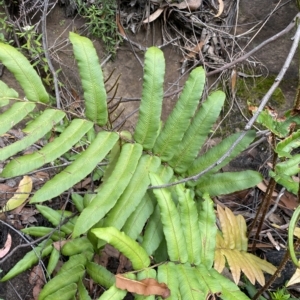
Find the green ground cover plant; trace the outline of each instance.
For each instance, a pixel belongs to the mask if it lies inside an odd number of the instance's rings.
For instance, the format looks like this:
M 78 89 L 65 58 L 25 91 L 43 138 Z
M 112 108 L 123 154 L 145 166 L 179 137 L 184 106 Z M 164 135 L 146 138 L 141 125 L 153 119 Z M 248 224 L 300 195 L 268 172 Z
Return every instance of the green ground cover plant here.
M 102 72 L 96 52 L 90 40 L 74 33 L 69 33 L 84 92 L 85 117 L 79 116 L 51 107 L 49 95 L 34 68 L 21 53 L 8 44 L 0 43 L 0 60 L 15 77 L 23 90 L 25 97 L 21 98 L 16 91 L 0 81 L 1 88 L 0 101 L 3 111 L 0 116 L 0 133 L 4 134 L 21 121 L 27 123 L 23 129 L 24 137 L 18 141 L 0 149 L 0 160 L 6 163 L 0 177 L 5 178 L 25 176 L 62 157 L 70 157 L 73 148 L 80 149 L 68 165 L 35 191 L 29 201 L 54 227 L 30 227 L 22 230 L 26 234 L 45 238 L 0 280 L 6 281 L 38 263 L 41 258 L 49 257 L 45 273 L 48 281 L 39 296 L 39 300 L 62 299 L 91 299 L 84 285 L 86 275 L 107 290 L 99 299 L 123 299 L 128 291 L 137 294 L 137 299 L 154 299 L 154 295 L 172 299 L 206 299 L 211 295 L 217 295 L 223 299 L 249 299 L 236 285 L 213 268 L 218 242 L 227 252 L 219 253 L 219 270 L 223 266 L 226 258 L 230 266 L 245 266 L 247 254 L 247 241 L 244 221 L 235 218 L 227 213 L 223 223 L 222 232 L 217 230 L 213 203 L 210 197 L 230 193 L 256 185 L 263 179 L 258 172 L 250 171 L 217 173 L 220 169 L 241 152 L 255 139 L 255 131 L 249 131 L 229 156 L 204 175 L 196 180 L 173 186 L 174 182 L 199 173 L 220 160 L 238 137 L 239 133 L 230 136 L 203 154 L 199 153 L 220 113 L 225 99 L 224 92 L 214 91 L 199 105 L 205 82 L 205 72 L 200 66 L 192 71 L 173 110 L 163 126 L 161 119 L 165 65 L 163 52 L 155 47 L 149 48 L 145 54 L 143 88 L 138 121 L 133 134 L 111 130 L 107 98 Z M 106 242 L 112 245 L 131 260 L 133 272 L 123 274 L 129 282 L 123 289 L 118 288 L 120 277 L 115 276 L 108 270 L 94 262 L 94 255 L 100 253 Z M 47 205 L 48 201 L 62 195 L 68 189 L 77 212 L 55 210 Z M 93 173 L 94 182 L 100 182 L 93 193 L 87 192 L 84 196 L 70 191 L 73 186 L 88 176 Z M 253 283 L 257 280 L 263 284 L 262 270 L 273 274 L 275 268 L 256 257 L 258 274 L 250 279 Z M 162 287 L 162 292 L 137 292 L 137 285 L 150 278 L 155 280 L 153 285 Z M 41 148 L 30 154 L 25 155 L 21 152 L 49 134 L 54 131 L 54 137 Z M 235 243 L 230 242 L 227 232 L 230 225 L 226 220 L 230 220 L 244 229 L 236 232 Z M 240 262 L 229 260 L 230 249 L 240 253 Z M 53 272 L 63 256 L 64 264 L 58 272 Z M 57 134 L 56 126 L 60 126 L 61 132 Z M 162 188 L 166 183 L 172 186 Z M 40 114 L 30 114 L 36 110 Z

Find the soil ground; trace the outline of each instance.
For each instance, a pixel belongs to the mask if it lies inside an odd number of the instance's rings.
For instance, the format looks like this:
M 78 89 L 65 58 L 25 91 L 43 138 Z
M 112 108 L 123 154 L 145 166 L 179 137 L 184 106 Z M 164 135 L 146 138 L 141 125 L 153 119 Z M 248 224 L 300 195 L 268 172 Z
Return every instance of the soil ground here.
M 52 55 L 54 66 L 62 69 L 61 74 L 68 90 L 74 90 L 74 94 L 81 95 L 80 82 L 75 61 L 71 51 L 70 45 L 67 41 L 69 31 L 80 31 L 84 26 L 84 20 L 78 17 L 74 19 L 66 17 L 62 7 L 56 6 L 48 17 L 47 22 L 48 42 Z M 128 42 L 124 41 L 119 47 L 115 60 L 104 63 L 103 70 L 106 78 L 115 69 L 114 73 L 108 84 L 112 84 L 121 73 L 117 97 L 140 99 L 142 87 L 142 67 L 136 58 Z M 277 75 L 288 53 L 291 43 L 292 32 L 265 47 L 255 55 L 266 67 L 271 75 Z M 255 22 L 264 20 L 276 5 L 277 1 L 263 0 L 248 1 L 242 0 L 240 4 L 240 9 L 238 33 L 246 32 Z M 266 24 L 246 49 L 248 51 L 269 37 L 283 29 L 292 19 L 296 14 L 297 10 L 293 1 L 290 1 L 273 14 Z M 171 92 L 181 87 L 186 78 L 181 76 L 181 63 L 182 53 L 175 46 L 169 45 L 162 48 L 165 55 L 166 63 L 165 91 Z M 0 299 L 10 300 L 23 299 L 33 299 L 32 292 L 33 286 L 30 285 L 28 280 L 30 272 L 28 271 L 5 283 L 0 283 Z M 155 25 L 151 25 L 148 33 L 144 28 L 136 35 L 129 36 L 137 43 L 145 47 L 153 45 L 162 45 L 159 21 Z M 285 83 L 282 87 L 287 100 L 283 109 L 290 107 L 294 97 L 298 76 L 297 60 L 294 60 L 287 74 Z M 6 260 L 0 266 L 5 274 L 30 248 L 21 249 Z M 174 96 L 165 98 L 163 114 L 163 120 L 168 115 L 175 103 L 177 98 Z M 138 100 L 123 104 L 125 110 L 122 116 L 127 116 L 137 108 L 139 104 Z M 94 43 L 101 62 L 105 61 L 106 57 L 101 41 L 94 39 Z M 6 70 L 1 80 L 5 81 L 8 85 L 19 90 L 13 77 Z M 134 114 L 126 123 L 125 128 L 131 131 L 134 127 L 137 114 Z M 13 237 L 13 248 L 19 244 L 23 243 L 22 238 L 11 230 L 9 230 Z M 136 54 L 143 61 L 144 52 L 135 48 Z M 69 103 L 73 100 L 64 95 L 64 103 Z M 244 41 L 249 41 L 250 33 Z M 244 124 L 236 124 L 237 128 Z M 210 79 L 211 84 L 215 79 Z

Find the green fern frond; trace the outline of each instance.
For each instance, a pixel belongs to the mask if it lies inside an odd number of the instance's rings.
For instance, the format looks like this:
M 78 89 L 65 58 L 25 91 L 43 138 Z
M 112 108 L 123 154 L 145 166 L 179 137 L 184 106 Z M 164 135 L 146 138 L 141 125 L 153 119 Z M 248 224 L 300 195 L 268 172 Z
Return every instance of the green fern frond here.
M 69 37 L 72 44 L 75 57 L 77 61 L 81 80 L 84 93 L 84 100 L 86 109 L 85 114 L 88 119 L 96 123 L 101 126 L 106 124 L 108 119 L 107 100 L 106 90 L 105 89 L 102 71 L 96 51 L 90 39 L 80 36 L 70 31 Z
M 148 172 L 155 172 L 160 164 L 160 158 L 153 156 L 145 155 L 140 158 L 138 165 L 132 178 L 129 184 L 113 208 L 109 212 L 105 218 L 103 226 L 106 227 L 113 226 L 120 230 L 130 215 L 135 209 L 138 205 L 142 198 L 145 194 L 150 183 L 150 180 L 148 176 Z
M 166 189 L 154 189 L 153 192 L 157 199 L 160 209 L 161 213 L 161 217 L 165 238 L 167 242 L 168 246 L 168 254 L 172 262 L 173 261 L 179 261 L 183 263 L 187 262 L 188 258 L 187 248 L 182 227 L 180 223 L 180 219 L 179 214 L 175 205 L 171 197 L 170 192 Z M 161 185 L 164 183 L 157 174 L 151 173 L 149 174 L 152 185 Z
M 165 70 L 165 62 L 163 52 L 159 49 L 155 47 L 150 47 L 145 54 L 144 71 L 143 86 L 142 97 L 139 111 L 139 115 L 134 135 L 134 139 L 146 149 L 148 150 L 152 149 L 158 134 L 160 126 L 160 120 L 162 107 L 163 93 L 163 86 Z
M 48 103 L 49 101 L 49 96 L 45 89 L 45 88 L 40 77 L 25 56 L 14 47 L 4 43 L 0 43 L 0 60 L 15 77 L 21 86 L 25 94 L 26 98 L 30 101 Z
M 2 177 L 10 177 L 22 175 L 37 169 L 42 166 L 50 162 L 52 162 L 56 159 L 60 157 L 69 150 L 70 150 L 72 146 L 78 142 L 88 130 L 92 128 L 93 123 L 89 122 L 85 120 L 78 119 L 74 119 L 61 135 L 43 147 L 42 149 L 31 154 L 19 157 L 7 164 L 2 173 Z M 40 133 L 40 130 L 35 132 L 34 139 L 36 134 Z
M 26 126 L 22 131 L 27 134 L 25 137 L 20 140 L 5 147 L 0 149 L 0 160 L 5 160 L 11 156 L 12 156 L 19 152 L 24 150 L 28 147 L 33 144 L 40 139 L 52 129 L 54 124 L 58 123 L 65 115 L 65 113 L 61 111 L 52 109 L 47 109 L 38 117 Z
M 190 165 L 188 169 L 188 176 L 192 176 L 197 174 L 204 170 L 211 165 L 215 163 L 229 150 L 233 143 L 237 140 L 241 133 L 236 133 L 226 138 L 217 145 L 210 149 L 205 153 L 200 156 L 195 160 Z M 246 134 L 240 142 L 234 149 L 230 155 L 223 161 L 207 173 L 210 174 L 216 172 L 226 165 L 235 157 L 249 146 L 251 142 L 255 139 L 255 131 L 251 130 L 246 133 Z M 188 185 L 193 186 L 197 185 L 197 182 L 189 182 Z
M 153 152 L 158 155 L 164 161 L 168 161 L 172 158 L 175 153 L 176 146 L 180 143 L 182 139 L 185 132 L 190 124 L 190 121 L 194 114 L 196 110 L 199 103 L 200 98 L 202 94 L 205 82 L 205 73 L 203 67 L 198 67 L 193 70 L 190 75 L 184 87 L 183 91 L 178 100 L 174 108 L 168 118 L 154 145 Z
M 91 230 L 92 233 L 100 239 L 104 240 L 113 246 L 127 257 L 132 263 L 134 270 L 138 270 L 146 268 L 150 265 L 150 260 L 147 253 L 145 251 L 136 241 L 127 236 L 124 232 L 120 232 L 120 231 L 113 227 L 108 227 L 104 228 L 96 228 Z
M 190 165 L 195 159 L 198 154 L 200 149 L 205 141 L 210 130 L 212 126 L 216 121 L 223 106 L 225 99 L 225 94 L 220 91 L 216 91 L 211 94 L 205 102 L 204 102 L 195 116 L 190 126 L 186 132 L 181 143 L 178 144 L 175 154 L 169 163 L 178 173 L 183 173 L 187 171 Z
M 131 179 L 134 173 L 142 153 L 142 146 L 139 144 L 125 144 L 122 148 L 121 153 L 116 166 L 112 174 L 106 182 L 101 185 L 97 192 L 98 192 L 91 202 L 82 212 L 78 219 L 73 233 L 73 237 L 76 237 L 84 233 L 106 215 L 106 214 L 115 204 L 124 191 Z
M 211 197 L 228 194 L 255 186 L 263 180 L 262 175 L 256 171 L 248 170 L 249 171 L 233 172 L 229 172 L 213 174 L 208 175 L 204 176 L 199 179 L 197 184 L 196 193 L 201 196 L 204 193 L 208 193 Z
M 95 139 L 85 151 L 78 156 L 72 164 L 56 175 L 50 180 L 39 190 L 35 194 L 31 199 L 30 203 L 42 202 L 53 198 L 59 195 L 63 192 L 70 188 L 84 178 L 93 171 L 98 163 L 102 161 L 118 139 L 118 135 L 114 133 L 104 132 L 100 132 Z M 55 186 L 55 190 L 53 190 L 53 186 Z
M 35 107 L 35 103 L 25 102 L 18 102 L 16 103 L 15 103 L 8 109 L 3 113 L 0 116 L 0 134 L 4 134 L 5 133 L 18 123 L 24 119 Z

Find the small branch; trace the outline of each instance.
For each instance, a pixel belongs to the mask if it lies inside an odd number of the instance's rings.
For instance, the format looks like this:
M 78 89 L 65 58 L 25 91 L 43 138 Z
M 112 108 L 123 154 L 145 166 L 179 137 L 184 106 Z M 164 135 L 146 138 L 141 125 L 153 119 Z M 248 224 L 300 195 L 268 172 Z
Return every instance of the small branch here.
M 293 57 L 297 49 L 300 39 L 300 26 L 298 26 L 297 29 L 292 46 L 284 64 L 278 75 L 269 90 L 263 98 L 257 110 L 253 116 L 246 125 L 240 136 L 238 138 L 232 145 L 226 153 L 216 162 L 199 173 L 193 176 L 191 176 L 175 182 L 158 186 L 152 186 L 148 188 L 150 189 L 164 188 L 191 181 L 195 181 L 215 167 L 219 165 L 232 153 L 235 148 L 245 136 L 248 131 L 250 130 L 272 95 L 275 90 L 278 86 L 283 78 L 287 70 L 291 63 Z M 289 30 L 295 26 L 296 18 L 300 16 L 299 12 L 288 27 L 293 26 Z M 281 33 L 279 33 L 274 36 L 277 36 Z M 286 33 L 286 29 L 283 31 Z M 265 45 L 266 40 L 263 44 Z
M 252 55 L 263 47 L 269 43 L 274 41 L 280 37 L 281 36 L 287 33 L 295 26 L 297 17 L 298 18 L 300 18 L 300 13 L 298 13 L 294 18 L 290 24 L 284 29 L 278 33 L 266 40 L 257 46 L 249 52 L 245 54 L 237 59 L 236 60 L 224 65 L 221 67 L 213 71 L 207 73 L 207 76 L 210 76 L 221 72 L 243 61 Z
M 46 27 L 47 10 L 48 6 L 48 0 L 45 0 L 43 10 L 42 18 L 41 22 L 42 26 L 42 41 L 46 59 L 53 77 L 55 91 L 56 101 L 56 105 L 58 109 L 61 109 L 61 104 L 59 90 L 58 84 L 58 80 L 56 72 L 52 64 L 49 53 L 48 48 L 47 32 Z

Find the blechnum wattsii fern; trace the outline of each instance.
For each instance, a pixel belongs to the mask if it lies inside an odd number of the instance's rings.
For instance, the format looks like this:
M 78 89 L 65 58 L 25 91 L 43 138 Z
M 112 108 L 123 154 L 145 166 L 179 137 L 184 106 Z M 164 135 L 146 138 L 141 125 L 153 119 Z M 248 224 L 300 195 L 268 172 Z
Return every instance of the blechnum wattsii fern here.
M 29 253 L 10 271 L 1 280 L 8 280 L 37 263 L 39 258 L 49 256 L 46 273 L 48 280 L 38 299 L 72 299 L 77 295 L 78 299 L 91 299 L 82 283 L 86 275 L 108 290 L 99 299 L 123 299 L 126 291 L 116 288 L 116 278 L 105 268 L 93 262 L 93 257 L 108 242 L 130 259 L 134 270 L 138 270 L 136 279 L 155 278 L 159 282 L 164 282 L 170 291 L 170 299 L 206 299 L 211 294 L 217 294 L 224 299 L 247 299 L 237 286 L 213 269 L 217 230 L 212 201 L 209 196 L 223 194 L 250 187 L 260 182 L 261 176 L 255 171 L 216 174 L 216 172 L 247 147 L 254 139 L 255 133 L 250 131 L 227 159 L 197 181 L 190 183 L 188 188 L 183 185 L 169 188 L 151 190 L 148 186 L 165 184 L 200 172 L 220 158 L 228 150 L 239 134 L 232 135 L 198 158 L 199 152 L 218 117 L 225 99 L 224 93 L 216 91 L 198 108 L 205 81 L 205 71 L 200 67 L 193 70 L 174 109 L 162 128 L 160 117 L 162 107 L 165 64 L 163 53 L 153 46 L 146 51 L 145 60 L 143 90 L 138 120 L 132 141 L 122 139 L 122 133 L 109 131 L 105 88 L 102 73 L 95 50 L 90 40 L 70 32 L 70 38 L 78 66 L 84 92 L 86 118 L 75 117 L 68 121 L 65 112 L 46 106 L 43 111 L 38 103 L 49 103 L 49 97 L 34 69 L 22 55 L 10 46 L 0 43 L 0 60 L 12 72 L 23 89 L 25 97 L 22 101 L 16 92 L 0 81 L 0 102 L 5 111 L 0 115 L 1 134 L 5 133 L 22 120 L 30 120 L 30 112 L 39 109 L 41 115 L 31 120 L 23 130 L 24 138 L 0 150 L 1 161 L 9 160 L 0 176 L 5 178 L 25 175 L 65 155 L 76 145 L 80 145 L 81 151 L 72 163 L 44 184 L 30 199 L 30 203 L 35 203 L 39 212 L 53 224 L 54 232 L 51 228 L 35 227 L 23 229 L 24 233 L 36 236 L 45 236 L 45 240 Z M 42 203 L 62 194 L 95 170 L 104 159 L 108 160 L 101 182 L 94 195 L 87 194 L 83 197 L 76 193 L 72 193 L 72 200 L 79 213 L 75 216 L 69 211 L 56 211 Z M 22 151 L 49 133 L 59 121 L 67 124 L 65 130 L 58 136 L 34 153 L 22 156 Z M 69 257 L 55 276 L 53 272 L 61 255 Z M 128 290 L 138 293 L 136 289 L 130 290 L 136 284 L 134 272 L 128 276 Z M 162 262 L 159 267 L 152 270 L 150 256 L 157 262 Z M 56 241 L 64 241 L 60 252 L 52 243 Z M 160 295 L 166 297 L 168 293 L 153 292 L 148 294 L 144 291 L 142 295 Z M 102 127 L 99 132 L 95 132 L 95 125 Z

